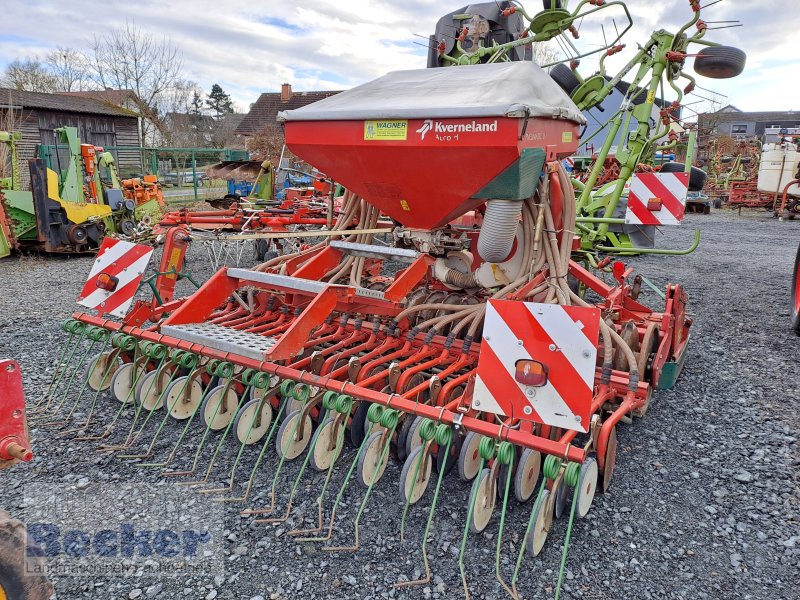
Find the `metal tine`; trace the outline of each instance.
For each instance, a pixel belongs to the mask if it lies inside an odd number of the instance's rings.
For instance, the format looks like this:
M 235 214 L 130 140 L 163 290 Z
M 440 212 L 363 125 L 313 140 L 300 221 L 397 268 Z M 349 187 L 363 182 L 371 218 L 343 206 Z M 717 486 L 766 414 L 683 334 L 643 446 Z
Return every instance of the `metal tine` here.
M 93 340 L 92 336 L 94 332 L 90 330 L 87 334 L 91 341 L 87 348 L 84 350 L 83 354 L 76 362 L 67 382 L 66 388 L 61 395 L 60 401 L 52 410 L 53 413 L 58 413 L 64 404 L 66 402 L 75 380 L 76 375 L 81 366 L 85 364 L 87 358 L 92 352 L 98 340 L 96 336 Z M 47 422 L 41 425 L 46 428 L 51 428 L 53 423 L 58 424 L 62 422 Z
M 147 387 L 143 392 L 143 397 L 139 397 L 138 391 L 134 391 L 134 402 L 136 402 L 136 410 L 128 433 L 123 443 L 115 446 L 110 445 L 102 446 L 97 451 L 117 451 L 129 448 L 135 440 L 134 431 L 144 406 L 142 398 L 148 397 L 153 387 L 157 385 L 163 369 L 167 366 L 168 354 L 166 345 L 146 342 L 142 344 L 144 353 L 148 360 L 144 363 L 145 368 L 149 361 L 158 361 L 158 363 L 152 371 L 147 372 L 144 376 L 152 372 L 154 375 Z M 155 410 L 154 406 L 149 412 Z
M 491 460 L 494 455 L 496 447 L 493 439 L 484 437 L 480 440 L 479 449 L 480 460 L 479 467 L 477 471 L 478 475 L 475 480 L 472 487 L 466 520 L 460 547 L 458 563 L 464 591 L 467 600 L 471 597 L 469 592 L 464 563 L 464 558 L 466 547 L 467 538 L 470 530 L 470 523 L 473 517 L 476 499 L 479 490 L 480 474 L 484 471 L 484 466 L 487 460 Z
M 41 408 L 37 407 L 28 415 L 40 415 L 49 411 L 54 399 L 58 396 L 58 392 L 65 375 L 72 369 L 72 374 L 69 379 L 71 383 L 75 373 L 85 359 L 86 355 L 89 351 L 85 351 L 82 359 L 75 361 L 75 366 L 72 367 L 74 357 L 84 338 L 88 336 L 88 329 L 80 322 L 82 327 L 79 340 L 75 341 L 70 350 L 67 358 L 52 388 L 49 388 L 47 394 L 47 403 Z M 64 396 L 68 392 L 68 388 L 64 391 Z M 59 406 L 64 402 L 63 397 Z
M 339 426 L 339 431 L 334 449 L 333 459 L 327 469 L 327 474 L 320 492 L 316 500 L 318 508 L 318 524 L 316 528 L 291 530 L 287 533 L 293 536 L 313 534 L 321 532 L 323 528 L 323 503 L 326 492 L 331 479 L 334 467 L 340 457 L 346 431 L 346 421 L 352 409 L 353 403 L 353 399 L 348 395 L 339 395 L 335 400 L 335 409 L 339 414 L 334 418 L 341 421 L 338 423 L 334 422 L 334 430 Z M 313 445 L 309 452 L 313 452 Z M 297 538 L 298 542 L 303 538 Z
M 88 378 L 85 378 L 81 387 L 71 408 L 65 417 L 60 421 L 53 421 L 42 424 L 42 427 L 48 429 L 62 427 L 66 426 L 70 421 L 83 395 L 85 390 L 88 386 Z M 105 334 L 99 333 L 98 336 L 102 338 L 103 345 L 98 356 L 103 354 L 105 352 L 109 342 L 109 336 L 106 330 L 100 330 L 101 332 L 105 332 Z M 91 345 L 88 352 L 91 353 Z M 95 341 L 91 343 L 94 345 Z
M 256 410 L 253 417 L 249 425 L 243 441 L 240 441 L 240 447 L 238 451 L 228 479 L 229 483 L 227 487 L 201 490 L 202 493 L 228 493 L 234 489 L 235 473 L 245 449 L 247 445 L 246 441 L 259 418 L 265 401 L 263 393 L 256 406 Z M 247 370 L 242 376 L 242 379 L 248 386 L 243 393 L 242 398 L 246 398 L 251 397 L 250 391 L 258 389 L 261 390 L 266 390 L 270 382 L 270 377 L 268 374 L 248 369 L 252 373 L 248 374 Z M 245 405 L 238 409 L 237 414 L 245 409 Z M 236 417 L 233 420 L 235 423 Z M 271 412 L 271 405 L 269 406 Z
M 525 533 L 522 539 L 512 578 L 512 590 L 516 597 L 520 596 L 516 586 L 519 575 L 523 558 L 527 550 L 527 541 L 533 529 L 535 518 L 541 504 L 544 500 L 544 495 L 547 488 L 548 482 L 556 479 L 561 469 L 561 460 L 554 456 L 550 455 L 545 457 L 542 469 L 543 476 L 540 488 L 530 514 Z
M 190 370 L 176 399 L 171 406 L 165 406 L 166 409 L 165 414 L 157 428 L 155 433 L 147 449 L 144 453 L 123 455 L 118 455 L 119 458 L 128 459 L 143 459 L 151 456 L 159 435 L 170 416 L 170 412 L 184 392 L 187 384 L 195 377 L 199 375 L 199 371 L 206 365 L 201 364 L 197 355 L 187 352 L 178 351 L 173 354 L 171 360 L 179 367 Z M 136 437 L 137 441 L 149 419 L 155 411 L 151 411 L 146 418 L 139 432 Z M 177 367 L 174 373 L 177 374 Z
M 427 543 L 444 476 L 446 470 L 443 466 L 439 472 L 436 486 L 434 491 L 434 495 L 423 534 L 421 547 L 425 569 L 425 577 L 411 581 L 398 582 L 394 584 L 394 588 L 400 588 L 407 587 L 429 583 L 431 580 L 431 573 L 427 550 Z M 435 440 L 438 445 L 445 448 L 444 456 L 449 456 L 453 433 L 452 429 L 442 423 L 435 428 Z M 428 451 L 432 443 L 432 440 L 426 444 L 425 450 L 420 454 L 429 460 Z M 414 482 L 418 476 L 419 469 L 422 461 L 420 460 L 415 473 Z M 403 527 L 405 520 L 405 512 L 404 510 L 403 521 Z M 405 481 L 400 483 L 405 486 Z M 408 498 L 407 502 L 406 511 L 408 507 Z
M 319 441 L 320 433 L 328 419 L 332 412 L 327 412 L 325 422 L 321 422 L 306 452 L 305 458 L 292 486 L 286 508 L 283 516 L 274 518 L 260 519 L 255 520 L 254 523 L 273 523 L 284 522 L 289 518 L 298 487 L 316 446 Z M 329 411 L 335 410 L 335 402 L 339 395 L 334 392 L 328 391 L 323 394 L 323 406 Z M 273 498 L 274 496 L 274 491 L 277 480 L 277 476 L 273 481 Z M 343 437 L 344 426 L 340 428 L 339 437 Z M 342 415 L 340 414 L 332 419 L 339 419 Z M 302 417 L 298 422 L 298 428 L 300 423 L 304 420 Z M 343 425 L 340 421 L 339 425 Z
M 46 411 L 59 384 L 71 361 L 72 357 L 86 333 L 86 326 L 81 322 L 74 320 L 68 320 L 63 323 L 62 328 L 69 336 L 63 347 L 59 358 L 47 389 L 45 393 L 28 412 L 28 416 L 34 415 L 40 412 Z M 77 341 L 74 339 L 76 335 L 80 336 Z M 46 407 L 41 406 L 47 401 Z
M 296 537 L 294 541 L 303 542 L 321 541 L 326 542 L 332 539 L 337 510 L 345 491 L 348 486 L 353 473 L 371 435 L 375 427 L 376 423 L 380 422 L 384 410 L 383 406 L 376 404 L 372 404 L 369 408 L 367 415 L 367 420 L 369 423 L 369 427 L 361 443 L 335 499 L 332 509 L 329 527 L 326 536 L 308 537 Z
M 91 424 L 91 421 L 98 398 L 105 390 L 107 384 L 112 374 L 112 370 L 118 359 L 117 350 L 112 350 L 108 352 L 109 358 L 106 359 L 106 366 L 100 383 L 95 393 L 87 415 L 86 420 L 83 424 L 75 428 L 63 431 L 57 437 L 66 437 L 71 434 L 85 432 Z M 97 367 L 96 361 L 88 373 L 87 382 Z
M 157 412 L 157 407 L 152 408 L 154 409 L 148 411 L 148 413 L 145 417 L 139 430 L 132 434 L 129 434 L 130 439 L 123 449 L 131 448 L 138 440 L 152 416 Z M 163 396 L 164 393 L 178 376 L 181 369 L 179 365 L 175 361 L 174 356 L 169 358 L 169 363 L 166 364 L 165 368 L 171 368 L 170 376 L 163 388 L 161 395 Z M 123 455 L 119 455 L 118 458 L 144 458 L 139 456 Z M 163 402 L 163 398 L 159 398 L 159 401 Z
M 219 502 L 230 501 L 246 501 L 252 489 L 256 473 L 277 429 L 287 403 L 280 402 L 278 406 L 278 411 L 274 418 L 268 434 L 263 442 L 262 447 L 251 471 L 250 476 L 243 495 L 241 497 L 218 499 Z M 273 389 L 263 397 L 265 402 L 275 390 Z
M 205 405 L 209 396 L 216 387 L 215 383 L 220 381 L 222 375 L 227 375 L 223 389 L 222 399 L 226 398 L 228 390 L 233 383 L 233 363 L 222 363 L 215 359 L 206 363 L 206 372 L 212 378 L 207 385 L 199 401 L 191 413 L 167 458 L 163 462 L 155 463 L 146 463 L 141 466 L 150 467 L 162 467 L 161 476 L 183 476 L 193 474 L 197 469 L 202 452 L 211 430 L 210 424 L 206 423 L 204 428 L 203 435 L 196 449 L 191 469 L 187 470 L 167 470 L 162 468 L 172 463 L 176 456 L 177 452 L 197 415 Z M 172 409 L 186 392 L 185 387 L 176 398 L 165 417 L 169 416 Z M 220 402 L 215 410 L 212 418 L 217 416 L 223 402 Z M 181 482 L 180 485 L 186 485 L 188 482 Z M 194 383 L 187 380 L 186 385 Z
M 291 398 L 304 403 L 299 413 L 297 421 L 292 429 L 291 438 L 296 440 L 297 434 L 308 415 L 310 410 L 316 402 L 318 398 L 312 399 L 310 393 L 310 387 L 306 384 L 300 383 L 292 386 L 293 382 L 286 380 L 282 387 L 282 396 L 288 405 Z M 274 510 L 278 477 L 287 458 L 287 450 L 281 446 L 280 459 L 278 466 L 274 475 L 271 487 L 271 501 L 268 507 L 260 509 L 248 509 L 241 511 L 240 515 L 271 514 Z M 285 417 L 287 418 L 293 413 L 290 413 Z M 280 446 L 281 442 L 279 439 L 278 443 Z
M 495 568 L 496 578 L 507 593 L 516 600 L 519 598 L 515 590 L 510 588 L 502 576 L 500 564 L 500 556 L 506 515 L 508 507 L 508 502 L 509 492 L 511 485 L 515 454 L 514 446 L 510 442 L 504 441 L 498 446 L 497 457 L 497 461 L 501 464 L 507 467 L 505 486 L 503 498 L 503 503 L 500 516 L 500 521 L 495 554 Z
M 390 440 L 394 433 L 399 422 L 398 411 L 393 409 L 388 409 L 383 411 L 380 420 L 380 425 L 386 429 L 382 438 L 383 446 L 378 466 L 373 474 L 369 485 L 360 506 L 354 523 L 355 535 L 355 542 L 353 546 L 329 546 L 323 547 L 323 550 L 334 552 L 345 551 L 356 551 L 360 548 L 359 530 L 359 526 L 361 518 L 374 486 L 380 477 L 381 466 L 388 460 L 388 456 L 390 445 Z
M 131 376 L 131 383 L 130 388 L 125 398 L 121 403 L 113 419 L 102 433 L 96 436 L 84 436 L 75 438 L 76 440 L 87 441 L 97 441 L 107 438 L 112 432 L 119 418 L 129 404 L 135 401 L 135 392 L 139 376 L 139 372 L 145 368 L 145 363 L 140 363 L 143 357 L 135 357 L 132 363 Z
M 216 463 L 216 459 L 232 427 L 236 413 L 240 411 L 248 396 L 252 385 L 247 385 L 237 403 L 236 410 L 229 420 L 225 429 L 222 435 L 218 441 L 205 475 L 204 479 L 196 484 L 207 484 L 211 474 Z M 215 410 L 213 419 L 218 413 L 226 399 L 228 390 L 232 384 L 232 380 L 228 380 L 225 385 L 220 402 Z M 207 489 L 205 490 L 199 490 L 199 493 L 209 493 L 215 491 Z M 178 485 L 192 485 L 192 482 L 182 482 Z

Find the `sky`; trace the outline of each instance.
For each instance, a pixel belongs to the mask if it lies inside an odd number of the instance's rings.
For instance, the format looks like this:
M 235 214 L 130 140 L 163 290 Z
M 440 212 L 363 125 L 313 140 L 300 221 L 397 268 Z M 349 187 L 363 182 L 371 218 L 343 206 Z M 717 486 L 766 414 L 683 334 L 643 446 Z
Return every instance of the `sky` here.
M 466 2 L 434 0 L 270 0 L 261 3 L 250 0 L 122 0 L 25 0 L 1 0 L 4 26 L 0 32 L 0 71 L 14 58 L 44 57 L 54 47 L 88 48 L 92 37 L 133 19 L 140 28 L 158 37 L 167 36 L 183 55 L 185 76 L 197 82 L 205 91 L 218 82 L 231 96 L 240 109 L 246 111 L 262 92 L 277 92 L 283 82 L 290 82 L 296 91 L 347 89 L 393 70 L 426 67 L 427 39 L 441 15 L 462 8 Z M 707 32 L 707 40 L 742 48 L 748 55 L 746 69 L 738 78 L 727 80 L 697 79 L 700 86 L 717 92 L 722 105 L 730 103 L 745 111 L 800 109 L 800 53 L 796 52 L 795 32 L 800 28 L 800 0 L 724 0 L 703 10 L 702 16 L 713 28 L 724 24 L 709 22 L 739 19 L 744 26 Z M 635 52 L 637 43 L 644 43 L 654 29 L 675 30 L 692 17 L 688 0 L 627 0 L 635 26 L 624 36 L 625 51 L 607 61 L 607 72 L 614 74 Z M 581 23 L 579 43 L 589 48 L 602 42 L 601 22 L 607 35 L 626 21 L 619 7 L 610 7 Z M 578 71 L 588 76 L 597 69 L 597 60 L 586 58 Z M 690 110 L 704 110 L 708 105 L 700 98 L 688 98 Z M 522 2 L 532 14 L 541 6 L 538 0 Z M 710 98 L 710 92 L 697 90 L 699 94 Z

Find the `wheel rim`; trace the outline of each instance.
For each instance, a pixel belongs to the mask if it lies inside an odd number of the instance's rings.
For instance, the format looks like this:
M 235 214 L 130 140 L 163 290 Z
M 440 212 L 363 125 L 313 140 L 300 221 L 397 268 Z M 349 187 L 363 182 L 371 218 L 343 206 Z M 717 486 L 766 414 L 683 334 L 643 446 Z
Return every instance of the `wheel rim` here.
M 576 512 L 577 516 L 581 518 L 585 517 L 588 513 L 591 507 L 596 492 L 598 477 L 598 467 L 597 462 L 592 456 L 583 463 L 578 484 L 578 494 Z
M 160 409 L 162 405 L 155 380 L 157 375 L 157 371 L 151 371 L 141 377 L 137 386 L 136 395 L 137 402 L 146 410 L 150 412 L 156 409 Z
M 119 367 L 119 363 L 116 358 L 109 369 L 108 360 L 111 354 L 110 352 L 104 352 L 96 355 L 89 361 L 85 378 L 89 387 L 94 391 L 104 391 L 110 389 L 113 376 Z M 102 365 L 97 363 L 103 357 Z
M 328 470 L 338 457 L 341 447 L 337 452 L 336 445 L 337 440 L 333 439 L 334 427 L 334 419 L 328 419 L 318 429 L 315 435 L 311 459 L 311 466 L 316 470 L 322 472 Z
M 615 467 L 617 445 L 616 430 L 614 427 L 609 436 L 605 454 L 605 460 L 603 472 L 603 492 L 606 492 L 609 488 Z
M 311 419 L 308 415 L 305 415 L 302 426 L 298 426 L 298 421 L 301 416 L 301 411 L 293 411 L 282 424 L 277 436 L 276 445 L 276 449 L 279 456 L 288 460 L 292 460 L 298 457 L 307 447 L 311 437 L 312 424 Z
M 515 474 L 514 483 L 514 491 L 516 499 L 521 502 L 528 501 L 534 492 L 536 484 L 538 481 L 541 465 L 541 454 L 537 451 L 527 448 L 523 452 Z
M 472 520 L 470 526 L 473 533 L 480 533 L 486 528 L 492 515 L 496 499 L 496 495 L 492 485 L 492 479 L 491 470 L 487 468 L 481 473 L 480 478 L 476 479 L 473 485 L 474 505 Z
M 117 368 L 111 381 L 111 387 L 113 395 L 120 403 L 129 404 L 134 401 L 134 395 L 132 392 L 132 383 L 131 373 L 133 369 L 133 363 L 127 363 Z M 139 367 L 140 374 L 143 369 Z
M 264 401 L 261 407 L 261 423 L 257 425 L 255 422 L 258 414 L 258 407 L 260 400 L 255 399 L 249 402 L 243 406 L 236 417 L 234 426 L 238 440 L 243 444 L 250 445 L 262 439 L 270 427 L 273 416 L 272 411 L 272 407 L 268 402 Z
M 171 416 L 177 420 L 184 420 L 190 417 L 195 411 L 202 401 L 203 391 L 202 384 L 196 379 L 192 380 L 187 393 L 183 388 L 189 376 L 185 376 L 176 379 L 170 386 L 165 395 L 165 402 Z
M 465 481 L 471 481 L 477 476 L 480 463 L 479 448 L 480 438 L 473 432 L 469 432 L 464 439 L 458 461 L 457 465 L 460 478 Z
M 531 531 L 528 537 L 526 545 L 528 552 L 534 557 L 539 555 L 545 543 L 549 531 L 550 523 L 548 516 L 548 510 L 550 506 L 550 491 L 545 489 L 538 501 Z
M 370 435 L 359 461 L 358 465 L 359 479 L 361 484 L 366 487 L 378 482 L 386 469 L 387 463 L 386 457 L 382 458 L 382 448 L 381 439 L 383 434 L 379 432 Z
M 227 385 L 223 384 L 211 390 L 207 395 L 202 410 L 204 421 L 209 428 L 215 431 L 220 430 L 228 426 L 236 414 L 236 408 L 238 404 L 238 397 L 234 389 L 229 386 L 225 389 Z
M 426 492 L 431 477 L 432 465 L 432 461 L 430 457 L 422 458 L 422 463 L 419 465 L 424 447 L 418 447 L 409 455 L 403 466 L 400 479 L 400 493 L 404 501 L 410 504 L 414 504 L 418 502 Z

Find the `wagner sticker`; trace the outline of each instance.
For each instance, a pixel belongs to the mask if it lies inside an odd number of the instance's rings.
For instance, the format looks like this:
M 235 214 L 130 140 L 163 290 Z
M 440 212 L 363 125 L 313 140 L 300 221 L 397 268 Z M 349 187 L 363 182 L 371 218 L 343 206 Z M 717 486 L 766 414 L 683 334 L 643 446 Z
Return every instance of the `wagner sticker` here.
M 562 143 L 567 143 L 572 142 L 572 132 L 570 131 L 564 131 L 566 132 L 562 132 Z
M 407 140 L 408 120 L 368 120 L 364 122 L 364 140 Z

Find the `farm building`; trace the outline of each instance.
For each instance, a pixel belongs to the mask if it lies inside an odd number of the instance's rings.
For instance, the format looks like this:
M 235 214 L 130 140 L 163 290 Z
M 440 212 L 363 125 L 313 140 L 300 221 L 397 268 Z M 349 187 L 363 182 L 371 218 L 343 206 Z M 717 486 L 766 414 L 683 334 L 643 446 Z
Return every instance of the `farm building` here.
M 283 83 L 281 92 L 269 93 L 262 93 L 256 102 L 252 104 L 248 113 L 241 121 L 235 129 L 235 135 L 244 139 L 245 147 L 249 149 L 253 148 L 251 141 L 258 136 L 265 136 L 269 138 L 270 146 L 279 153 L 284 140 L 283 131 L 277 120 L 277 116 L 280 111 L 296 109 L 339 93 L 339 91 L 323 91 L 293 92 L 291 84 Z
M 31 92 L 0 88 L 0 118 L 7 128 L 21 132 L 22 138 L 19 147 L 19 159 L 22 166 L 21 171 L 23 188 L 27 188 L 29 176 L 27 165 L 28 160 L 35 157 L 38 145 L 56 145 L 55 129 L 64 126 L 76 126 L 82 142 L 104 147 L 115 146 L 139 146 L 139 117 L 135 112 L 108 102 L 92 98 L 68 95 Z M 140 153 L 135 151 L 114 151 L 119 170 L 123 173 L 139 173 L 142 169 Z M 60 154 L 66 159 L 65 152 Z M 8 116 L 11 110 L 13 117 Z

